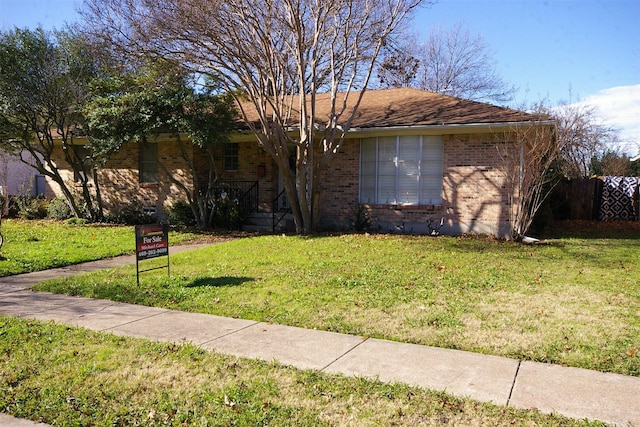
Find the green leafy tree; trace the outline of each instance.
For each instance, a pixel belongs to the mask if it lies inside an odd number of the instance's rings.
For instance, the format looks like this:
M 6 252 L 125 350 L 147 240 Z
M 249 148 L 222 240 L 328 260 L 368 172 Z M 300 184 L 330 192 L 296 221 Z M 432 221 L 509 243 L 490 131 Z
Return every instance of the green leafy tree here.
M 216 146 L 227 141 L 235 123 L 236 114 L 232 97 L 227 94 L 219 94 L 217 84 L 208 78 L 205 85 L 198 85 L 196 77 L 188 73 L 176 63 L 163 60 L 147 61 L 141 66 L 131 68 L 125 72 L 114 72 L 108 77 L 95 81 L 93 88 L 94 96 L 85 108 L 91 147 L 95 156 L 102 164 L 126 142 L 145 143 L 161 134 L 169 134 L 174 137 L 180 149 L 181 156 L 190 169 L 191 183 L 187 184 L 163 163 L 158 162 L 164 173 L 182 192 L 190 205 L 199 228 L 203 229 L 211 227 L 214 213 L 212 198 L 213 188 L 218 178 L 215 163 L 214 150 Z M 195 155 L 199 156 L 197 169 Z
M 96 67 L 82 38 L 71 33 L 49 33 L 40 28 L 35 30 L 16 29 L 0 33 L 0 146 L 7 151 L 20 154 L 20 159 L 57 184 L 76 218 L 88 215 L 94 220 L 99 220 L 102 216 L 99 188 L 94 169 L 86 157 L 81 155 L 77 137 L 82 134 L 84 121 L 82 108 L 87 99 L 87 85 L 96 74 Z M 77 201 L 75 191 L 62 176 L 52 157 L 57 147 L 61 147 L 66 161 L 72 168 L 81 188 L 83 203 Z M 31 162 L 23 153 L 30 153 Z
M 626 154 L 622 153 L 622 154 L 610 149 L 602 154 L 593 156 L 590 165 L 590 170 L 592 175 L 603 176 L 638 176 L 633 162 Z

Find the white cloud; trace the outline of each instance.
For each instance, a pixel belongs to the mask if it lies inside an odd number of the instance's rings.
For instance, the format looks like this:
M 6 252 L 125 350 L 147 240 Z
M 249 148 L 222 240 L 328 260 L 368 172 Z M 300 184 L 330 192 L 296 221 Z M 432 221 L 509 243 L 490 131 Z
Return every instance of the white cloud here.
M 628 154 L 632 156 L 640 153 L 640 84 L 635 85 L 615 87 L 603 90 L 596 94 L 585 97 L 579 104 L 587 104 L 597 108 L 601 116 L 604 123 L 620 129 L 621 144 L 620 148 Z

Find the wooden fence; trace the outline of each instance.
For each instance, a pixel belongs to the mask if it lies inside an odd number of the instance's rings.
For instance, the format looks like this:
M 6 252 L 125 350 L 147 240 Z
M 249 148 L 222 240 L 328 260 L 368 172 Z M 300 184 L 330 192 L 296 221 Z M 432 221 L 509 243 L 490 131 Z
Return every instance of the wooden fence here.
M 598 220 L 602 201 L 603 187 L 604 183 L 602 178 L 584 178 L 586 179 L 568 180 L 563 180 L 556 186 L 549 199 L 550 206 L 554 218 L 560 220 Z M 637 219 L 640 212 L 640 198 L 638 192 L 637 187 L 633 199 Z

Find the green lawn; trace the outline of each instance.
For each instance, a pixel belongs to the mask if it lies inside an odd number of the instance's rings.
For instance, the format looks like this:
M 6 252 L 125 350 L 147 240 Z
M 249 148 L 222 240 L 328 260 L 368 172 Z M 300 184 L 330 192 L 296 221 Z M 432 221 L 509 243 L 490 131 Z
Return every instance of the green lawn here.
M 138 288 L 134 266 L 41 283 L 39 289 L 342 332 L 617 372 L 640 376 L 640 233 L 619 227 L 607 230 L 561 227 L 546 246 L 529 246 L 477 237 L 423 237 L 390 235 L 266 236 L 239 239 L 171 257 L 171 279 L 164 270 L 145 272 Z M 470 401 L 415 388 L 297 370 L 270 363 L 240 359 L 198 349 L 113 336 L 65 326 L 0 316 L 0 412 L 58 425 L 355 425 L 601 425 Z M 4 221 L 2 230 L 6 238 L 0 263 L 1 274 L 43 268 L 132 252 L 134 244 L 133 227 L 72 226 L 49 222 Z M 172 232 L 171 243 L 203 236 Z M 145 261 L 146 268 L 165 260 Z
M 0 250 L 0 277 L 10 275 L 40 270 L 131 253 L 135 250 L 135 234 L 133 226 L 96 225 L 74 225 L 56 221 L 28 221 L 13 219 L 2 219 L 1 230 L 5 242 Z M 169 237 L 171 243 L 178 243 L 196 239 L 198 235 L 188 232 L 172 231 Z
M 135 266 L 47 282 L 36 287 L 42 290 L 111 299 L 188 311 L 200 312 L 471 351 L 640 376 L 640 239 L 627 232 L 605 239 L 593 232 L 589 238 L 560 237 L 549 240 L 547 246 L 530 246 L 482 238 L 423 237 L 390 235 L 348 235 L 315 237 L 269 236 L 240 239 L 185 254 L 172 255 L 171 278 L 167 280 L 166 269 L 143 274 L 140 288 L 136 285 Z
M 573 420 L 558 416 L 485 404 L 398 384 L 390 385 L 359 378 L 347 378 L 284 367 L 277 364 L 237 358 L 203 350 L 191 345 L 171 345 L 98 333 L 54 324 L 0 316 L 0 412 L 60 426 L 247 426 L 382 426 L 449 425 L 534 426 L 594 426 L 603 424 Z

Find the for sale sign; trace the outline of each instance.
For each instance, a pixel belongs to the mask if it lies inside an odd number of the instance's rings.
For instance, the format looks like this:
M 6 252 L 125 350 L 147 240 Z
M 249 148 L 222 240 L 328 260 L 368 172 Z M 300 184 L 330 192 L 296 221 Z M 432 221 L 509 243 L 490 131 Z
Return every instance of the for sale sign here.
M 138 286 L 140 283 L 140 273 L 142 272 L 154 270 L 162 268 L 167 268 L 167 273 L 170 277 L 169 264 L 169 253 L 168 230 L 168 225 L 164 224 L 153 224 L 149 225 L 139 225 L 135 227 L 136 241 L 136 262 L 137 280 Z M 156 258 L 166 255 L 167 259 L 166 265 L 152 267 L 144 270 L 140 270 L 140 261 Z M 150 263 L 154 265 L 157 263 Z
M 150 225 L 140 225 L 136 226 L 136 250 L 137 260 L 145 260 L 163 256 L 168 256 L 168 250 L 169 246 L 168 239 L 168 226 L 165 224 L 152 224 Z

